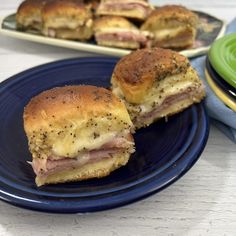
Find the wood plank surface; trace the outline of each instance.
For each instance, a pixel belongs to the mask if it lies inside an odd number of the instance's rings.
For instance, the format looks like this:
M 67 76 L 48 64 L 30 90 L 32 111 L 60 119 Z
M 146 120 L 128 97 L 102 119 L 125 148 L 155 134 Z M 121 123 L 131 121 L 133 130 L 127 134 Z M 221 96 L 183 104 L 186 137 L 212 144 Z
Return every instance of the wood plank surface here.
M 219 131 L 215 127 L 211 127 L 210 137 L 205 150 L 200 159 L 186 175 L 170 187 L 159 193 L 139 202 L 121 208 L 93 214 L 81 215 L 63 215 L 39 213 L 19 208 L 0 202 L 0 236 L 70 236 L 74 235 L 115 236 L 125 235 L 129 236 L 174 235 L 180 236 L 184 235 L 197 236 L 204 235 L 217 236 L 236 236 L 236 146 Z M 10 38 L 0 35 L 0 81 L 4 80 L 18 72 L 40 64 L 60 59 L 92 55 L 76 51 L 28 42 Z M 208 0 L 198 0 L 166 1 L 160 0 L 150 2 L 160 5 L 170 3 L 182 4 L 194 9 L 205 11 L 229 21 L 236 17 L 236 0 L 227 1 L 219 0 L 212 1 Z M 17 0 L 0 1 L 0 17 L 13 12 L 21 1 Z

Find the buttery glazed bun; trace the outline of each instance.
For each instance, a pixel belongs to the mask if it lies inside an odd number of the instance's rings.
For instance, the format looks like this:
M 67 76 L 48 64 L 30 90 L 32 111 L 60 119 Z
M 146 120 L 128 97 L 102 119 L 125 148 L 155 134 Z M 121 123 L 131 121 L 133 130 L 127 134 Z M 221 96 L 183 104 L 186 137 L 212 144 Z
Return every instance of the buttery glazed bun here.
M 17 11 L 16 17 L 17 27 L 18 29 L 25 30 L 36 30 L 40 31 L 42 27 L 42 20 L 41 13 L 42 9 L 46 2 L 45 0 L 25 0 L 25 1 L 21 3 Z
M 133 139 L 130 133 L 132 126 L 131 120 L 124 104 L 108 90 L 92 86 L 66 86 L 52 89 L 44 92 L 31 99 L 24 111 L 24 127 L 28 140 L 29 148 L 33 157 L 33 167 L 36 174 L 36 182 L 38 186 L 48 183 L 52 183 L 65 182 L 105 176 L 119 167 L 126 164 L 133 149 Z M 58 171 L 51 172 L 50 165 L 61 162 L 64 161 Z M 101 159 L 102 152 L 108 151 L 105 159 Z M 96 158 L 92 161 L 88 160 L 89 156 Z M 95 157 L 97 151 L 101 158 Z M 72 162 L 73 168 L 67 163 Z M 45 168 L 46 162 L 50 164 Z M 119 145 L 119 148 L 114 150 Z M 119 143 L 117 139 L 119 136 Z
M 104 126 L 102 130 L 105 133 L 110 125 L 105 122 L 111 120 L 110 116 L 117 118 L 111 121 L 113 125 L 109 129 L 117 131 L 127 128 L 131 125 L 131 121 L 124 105 L 121 100 L 112 94 L 109 90 L 93 86 L 83 86 L 69 86 L 59 87 L 45 91 L 30 100 L 24 111 L 25 130 L 28 135 L 41 129 L 45 129 L 45 131 L 51 131 L 53 128 L 53 124 L 55 124 L 57 129 L 63 129 L 65 133 L 64 127 L 68 123 L 74 123 L 70 121 L 76 120 L 76 125 L 83 126 L 83 121 L 87 121 L 98 116 L 104 118 Z M 87 133 L 91 133 L 91 127 L 84 127 Z M 52 137 L 58 138 L 57 134 L 53 132 Z
M 167 6 L 160 7 L 153 11 L 151 14 L 141 27 L 141 30 L 147 30 L 153 33 L 155 38 L 154 45 L 158 47 L 169 48 L 185 48 L 192 45 L 196 36 L 198 21 L 198 16 L 194 13 L 186 8 L 182 6 L 174 5 L 165 5 Z
M 113 93 L 123 99 L 125 103 L 131 118 L 136 128 L 140 128 L 149 125 L 156 120 L 179 112 L 193 104 L 201 101 L 205 95 L 204 87 L 196 72 L 191 66 L 187 58 L 174 51 L 160 48 L 153 48 L 151 49 L 143 49 L 135 51 L 124 57 L 117 63 L 113 72 L 111 81 Z
M 67 39 L 71 39 L 86 40 L 92 37 L 92 27 L 93 23 L 92 14 L 90 6 L 86 5 L 80 0 L 54 0 L 47 2 L 42 11 L 43 25 L 43 33 L 47 36 L 60 38 Z

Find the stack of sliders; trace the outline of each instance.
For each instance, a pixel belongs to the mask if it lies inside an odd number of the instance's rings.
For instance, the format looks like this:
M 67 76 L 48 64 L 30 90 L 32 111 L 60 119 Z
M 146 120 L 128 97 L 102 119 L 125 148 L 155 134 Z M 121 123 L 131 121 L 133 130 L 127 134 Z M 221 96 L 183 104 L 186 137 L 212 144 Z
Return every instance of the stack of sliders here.
M 95 20 L 94 27 L 94 33 L 96 41 L 98 45 L 115 47 L 131 49 L 136 49 L 146 47 L 150 47 L 151 45 L 152 34 L 146 31 L 140 31 L 136 25 L 131 21 L 135 20 L 141 22 L 142 22 L 151 14 L 152 8 L 146 1 L 142 0 L 123 0 L 119 1 L 111 0 L 102 0 L 96 11 L 97 16 L 100 16 Z
M 86 41 L 94 37 L 98 45 L 130 49 L 149 48 L 153 46 L 158 47 L 177 49 L 182 49 L 190 47 L 195 40 L 198 22 L 198 16 L 194 13 L 183 6 L 171 5 L 155 8 L 148 3 L 148 1 L 142 0 L 122 0 L 120 1 L 110 0 L 26 0 L 18 7 L 16 18 L 18 29 L 26 31 L 36 31 L 46 36 L 51 37 L 66 39 Z
M 140 49 L 120 59 L 115 67 L 111 80 L 112 92 L 103 88 L 92 86 L 68 86 L 56 88 L 43 92 L 30 100 L 24 110 L 24 127 L 28 140 L 29 148 L 33 158 L 32 166 L 35 173 L 37 186 L 102 177 L 109 175 L 112 171 L 126 164 L 134 150 L 134 141 L 132 135 L 133 130 L 148 126 L 157 120 L 180 112 L 193 104 L 201 101 L 205 95 L 204 87 L 196 72 L 191 66 L 187 58 L 176 52 L 166 49 L 155 48 L 151 49 Z
M 37 186 L 48 184 L 82 180 L 92 178 L 100 178 L 108 175 L 114 170 L 126 164 L 134 150 L 134 142 L 131 133 L 133 126 L 125 106 L 118 97 L 112 94 L 109 90 L 92 86 L 67 86 L 63 87 L 58 87 L 44 92 L 31 99 L 24 111 L 24 127 L 28 140 L 29 148 L 33 158 L 32 165 L 34 171 L 36 175 L 36 182 Z

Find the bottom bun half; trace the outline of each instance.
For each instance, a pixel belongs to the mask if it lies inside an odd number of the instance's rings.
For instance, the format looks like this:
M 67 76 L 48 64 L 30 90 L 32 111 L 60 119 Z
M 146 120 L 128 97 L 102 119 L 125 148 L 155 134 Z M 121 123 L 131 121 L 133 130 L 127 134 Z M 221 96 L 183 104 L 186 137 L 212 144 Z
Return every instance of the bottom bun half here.
M 99 178 L 104 177 L 108 175 L 113 171 L 127 164 L 131 154 L 129 153 L 125 153 L 121 153 L 113 154 L 110 158 L 96 162 L 87 164 L 81 167 L 71 169 L 63 171 L 49 175 L 46 177 L 37 176 L 35 181 L 38 187 L 43 185 L 70 182 L 79 181 L 94 178 Z

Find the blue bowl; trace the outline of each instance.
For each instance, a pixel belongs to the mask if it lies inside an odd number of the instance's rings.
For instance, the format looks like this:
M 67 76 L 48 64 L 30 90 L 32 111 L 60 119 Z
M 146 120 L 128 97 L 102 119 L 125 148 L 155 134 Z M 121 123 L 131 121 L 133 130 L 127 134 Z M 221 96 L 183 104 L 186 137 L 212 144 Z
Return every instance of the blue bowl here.
M 210 62 L 208 57 L 206 57 L 206 68 L 209 74 L 212 79 L 217 85 L 222 90 L 236 102 L 236 89 L 225 81 L 214 69 Z

